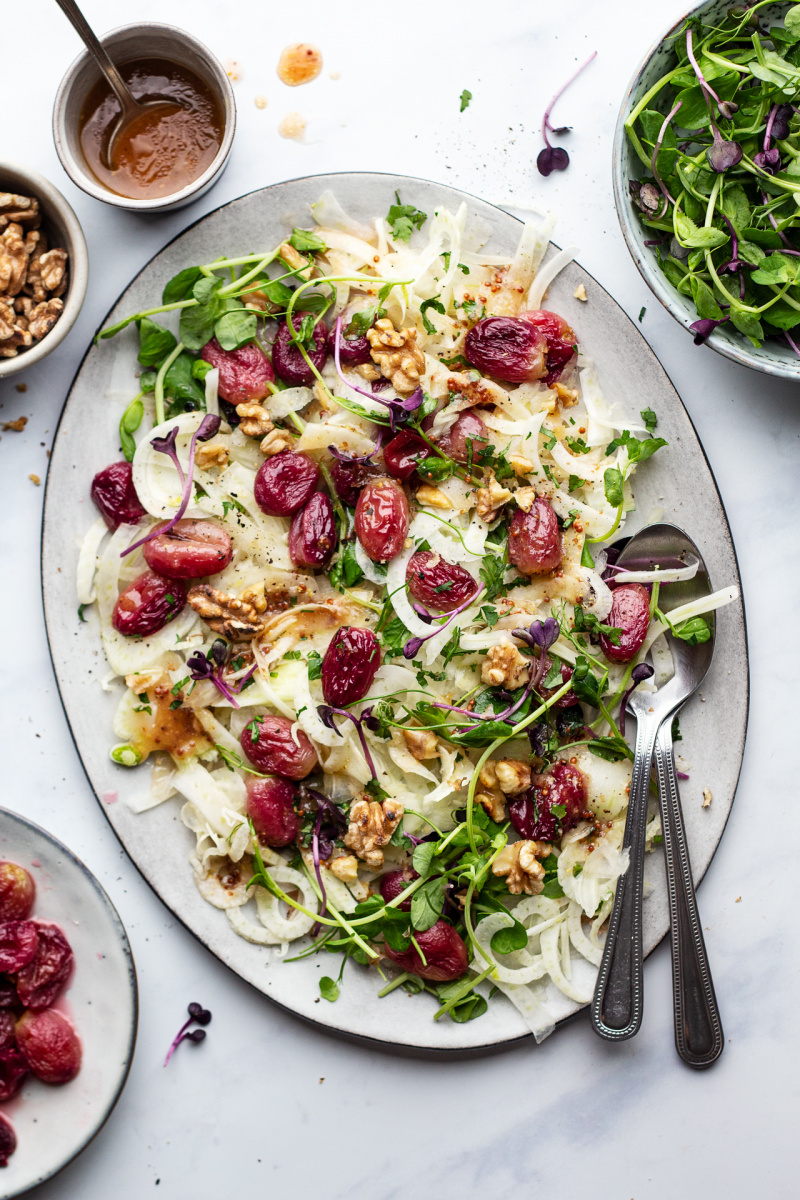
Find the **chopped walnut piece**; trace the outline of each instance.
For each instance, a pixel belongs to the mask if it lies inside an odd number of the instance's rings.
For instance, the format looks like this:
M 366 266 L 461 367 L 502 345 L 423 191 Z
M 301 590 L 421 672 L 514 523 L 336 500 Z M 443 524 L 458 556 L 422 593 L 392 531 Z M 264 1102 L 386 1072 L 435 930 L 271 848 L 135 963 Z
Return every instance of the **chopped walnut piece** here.
M 27 416 L 22 416 L 14 420 L 3 422 L 0 427 L 4 431 L 22 432 L 24 430 L 28 420 Z
M 518 489 L 514 494 L 514 498 L 519 508 L 525 512 L 529 512 L 537 498 L 537 493 L 534 487 L 529 486 Z
M 486 475 L 486 486 L 478 489 L 476 493 L 476 504 L 478 517 L 489 524 L 494 520 L 500 508 L 512 499 L 513 493 L 498 483 L 492 470 L 487 470 Z
M 23 295 L 18 295 L 13 301 L 14 309 L 16 313 L 25 317 L 29 318 L 35 306 L 35 302 L 31 297 Z M 9 302 L 12 300 L 9 296 Z
M 703 791 L 703 796 L 702 807 L 706 808 L 710 806 L 712 802 L 712 793 L 710 789 L 706 788 Z
M 494 686 L 503 686 L 512 691 L 528 682 L 529 676 L 529 660 L 522 655 L 516 647 L 509 642 L 504 641 L 491 646 L 482 665 L 481 674 L 482 682 Z
M 495 822 L 500 823 L 506 819 L 506 802 L 503 793 L 497 788 L 493 787 L 477 792 L 475 796 L 475 801 L 481 805 Z
M 258 614 L 272 616 L 286 611 L 300 602 L 302 598 L 308 594 L 308 588 L 303 584 L 294 584 L 287 586 L 273 585 L 268 588 L 263 580 L 261 583 L 248 586 L 240 593 L 239 600 L 254 607 Z
M 571 407 L 577 404 L 579 399 L 579 393 L 577 389 L 569 388 L 557 381 L 554 386 L 557 396 L 562 408 L 566 408 Z
M 197 466 L 204 469 L 215 466 L 223 470 L 229 463 L 229 448 L 220 442 L 210 442 L 198 445 L 195 455 L 195 461 Z
M 287 449 L 290 449 L 293 443 L 293 439 L 291 435 L 288 431 L 281 429 L 273 429 L 267 433 L 260 443 L 260 449 L 263 454 L 268 457 L 273 456 Z
M 575 290 L 573 294 L 575 298 L 581 301 L 586 302 L 588 298 L 586 292 L 585 287 L 582 282 Z
M 63 311 L 63 301 L 59 298 L 54 298 L 40 303 L 30 310 L 28 318 L 28 328 L 33 339 L 37 341 L 44 337 L 52 328 Z
M 260 404 L 256 402 L 246 402 L 236 405 L 237 415 L 241 418 L 239 427 L 246 436 L 255 437 L 263 437 L 275 428 L 267 410 Z
M 425 484 L 418 489 L 416 496 L 418 503 L 441 509 L 448 509 L 452 508 L 452 503 L 446 494 L 437 487 Z
M 506 876 L 507 887 L 512 894 L 538 895 L 543 891 L 545 870 L 538 860 L 548 857 L 552 850 L 550 843 L 527 840 L 522 840 L 505 846 L 496 857 L 492 865 L 492 873 L 497 876 Z
M 257 311 L 266 312 L 271 312 L 273 307 L 265 294 L 259 290 L 245 293 L 240 297 L 246 307 Z
M 233 641 L 242 641 L 251 639 L 263 631 L 264 625 L 254 605 L 218 590 L 206 584 L 198 584 L 188 592 L 188 600 L 190 604 L 211 629 Z
M 36 486 L 40 485 L 41 481 L 40 477 L 34 473 L 29 474 L 29 478 Z
M 8 305 L 0 302 L 0 342 L 9 339 L 13 336 L 16 324 L 16 315 L 13 309 Z
M 530 767 L 525 763 L 519 760 L 511 760 L 500 759 L 487 761 L 480 773 L 480 781 L 483 786 L 488 788 L 499 787 L 505 795 L 515 795 L 528 789 L 531 783 L 531 774 Z
M 0 292 L 15 297 L 25 283 L 29 261 L 22 235 L 22 228 L 18 223 L 10 222 L 0 237 Z
M 280 245 L 278 252 L 280 258 L 294 271 L 296 271 L 299 277 L 306 281 L 310 280 L 313 270 L 313 263 L 299 252 L 289 243 L 285 242 Z
M 346 884 L 355 883 L 358 877 L 358 859 L 353 855 L 342 855 L 333 859 L 326 864 L 328 869 L 337 878 Z
M 431 730 L 419 728 L 403 728 L 402 735 L 407 748 L 414 758 L 420 761 L 436 757 L 438 753 L 438 738 Z
M 519 454 L 510 453 L 507 457 L 509 462 L 517 476 L 526 476 L 530 474 L 534 471 L 535 464 L 524 456 Z
M 353 803 L 350 810 L 350 822 L 348 831 L 343 840 L 345 845 L 351 849 L 369 866 L 374 869 L 383 865 L 384 859 L 382 847 L 386 845 L 403 817 L 404 809 L 398 802 L 388 799 L 380 803 L 376 801 L 371 802 L 362 798 Z
M 413 329 L 403 329 L 397 330 L 388 318 L 380 318 L 366 335 L 371 347 L 371 356 L 385 378 L 390 380 L 395 390 L 400 394 L 410 394 L 418 387 L 420 378 L 425 370 L 425 357 L 423 351 L 417 344 L 417 331 Z
M 381 373 L 372 363 L 364 363 L 356 366 L 355 370 L 361 377 L 370 382 L 377 380 L 382 378 Z

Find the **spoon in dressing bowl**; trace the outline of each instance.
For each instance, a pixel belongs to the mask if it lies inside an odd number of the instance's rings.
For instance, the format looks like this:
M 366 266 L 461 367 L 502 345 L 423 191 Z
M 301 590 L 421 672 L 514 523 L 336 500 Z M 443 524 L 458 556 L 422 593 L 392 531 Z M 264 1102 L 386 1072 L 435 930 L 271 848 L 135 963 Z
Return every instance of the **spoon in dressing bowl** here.
M 715 630 L 714 615 L 704 614 L 711 638 L 693 645 L 666 632 L 675 672 L 653 692 L 634 691 L 627 704 L 637 717 L 637 737 L 623 848 L 630 848 L 630 865 L 619 881 L 591 1011 L 593 1027 L 599 1035 L 616 1042 L 634 1036 L 641 1024 L 643 1000 L 642 904 L 645 832 L 651 761 L 655 757 L 663 830 L 671 928 L 676 1047 L 680 1056 L 693 1068 L 709 1067 L 722 1053 L 724 1040 L 695 897 L 676 776 L 671 735 L 672 719 L 705 678 L 713 657 Z M 636 582 L 636 572 L 663 568 L 666 584 L 671 572 L 686 573 L 684 568 L 697 566 L 692 577 L 670 581 L 666 593 L 658 595 L 657 604 L 663 613 L 706 597 L 713 592 L 705 565 L 693 541 L 677 527 L 662 522 L 645 528 L 629 540 L 614 566 L 628 568 L 619 581 Z M 654 681 L 669 674 L 660 654 Z
M 123 131 L 131 132 L 135 124 L 151 124 L 160 109 L 163 115 L 174 113 L 180 106 L 174 103 L 156 99 L 141 103 L 135 99 L 130 89 L 121 76 L 117 68 L 85 19 L 75 0 L 56 0 L 80 36 L 90 54 L 116 96 L 122 110 L 111 132 L 105 151 L 106 165 L 113 171 L 117 165 L 116 147 Z

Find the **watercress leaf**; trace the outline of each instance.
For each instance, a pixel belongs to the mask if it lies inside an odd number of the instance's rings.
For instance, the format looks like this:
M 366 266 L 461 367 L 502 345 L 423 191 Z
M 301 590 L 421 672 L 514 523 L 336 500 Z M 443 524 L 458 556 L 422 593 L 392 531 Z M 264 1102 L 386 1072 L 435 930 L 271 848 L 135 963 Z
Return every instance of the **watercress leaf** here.
M 404 646 L 411 636 L 410 632 L 399 617 L 394 617 L 385 627 L 380 634 L 384 649 L 388 657 L 396 657 L 401 655 Z
M 180 411 L 205 409 L 205 393 L 194 376 L 192 370 L 194 361 L 189 355 L 182 353 L 172 362 L 164 377 L 164 391 L 166 395 L 180 402 L 183 406 L 170 413 L 170 417 Z
M 330 977 L 324 976 L 319 979 L 319 988 L 321 997 L 326 1000 L 332 1003 L 339 998 L 340 990 L 336 982 Z
M 221 311 L 221 305 L 212 298 L 211 302 L 182 310 L 179 323 L 179 330 L 180 340 L 189 351 L 200 351 L 212 337 L 214 332 L 214 324 Z
M 421 888 L 412 896 L 410 916 L 413 928 L 419 932 L 423 932 L 432 927 L 440 917 L 444 906 L 444 892 L 446 881 L 443 877 L 439 876 L 425 882 Z
M 658 422 L 656 414 L 652 409 L 646 408 L 645 410 L 641 410 L 640 415 L 646 428 L 651 435 L 654 432 Z
M 215 336 L 223 350 L 231 351 L 254 339 L 257 327 L 257 319 L 255 313 L 241 307 L 232 311 L 225 312 L 216 322 L 214 329 Z
M 800 39 L 800 3 L 787 10 L 784 15 L 784 24 L 787 32 Z
M 138 361 L 141 365 L 155 367 L 161 364 L 177 344 L 175 336 L 168 330 L 147 316 L 138 321 L 140 343 L 138 357 Z
M 778 233 L 771 229 L 762 229 L 750 226 L 744 230 L 744 235 L 746 239 L 768 249 L 780 249 L 783 244 Z
M 435 311 L 446 316 L 446 311 L 442 302 L 436 297 L 432 297 L 422 302 L 420 306 L 420 314 L 422 318 L 425 331 L 430 334 L 436 334 L 436 328 L 427 315 L 428 310 L 432 308 Z
M 322 238 L 314 231 L 294 228 L 288 242 L 300 253 L 305 254 L 322 252 L 326 250 L 326 244 Z
M 198 302 L 201 305 L 208 303 L 222 287 L 222 280 L 216 276 L 208 276 L 202 275 L 195 283 L 192 289 L 192 295 Z
M 190 267 L 182 270 L 165 285 L 162 295 L 162 304 L 169 304 L 181 301 L 189 297 L 195 284 L 201 276 L 201 271 L 199 267 Z
M 571 681 L 571 686 L 577 697 L 581 700 L 595 708 L 599 707 L 601 693 L 599 681 L 592 671 L 590 663 L 584 655 L 579 655 L 576 662 Z
M 563 896 L 564 892 L 556 877 L 546 881 L 541 894 L 548 898 L 556 899 Z
M 389 947 L 396 952 L 403 953 L 407 951 L 411 946 L 411 941 L 409 936 L 405 933 L 401 927 L 392 923 L 386 923 L 383 927 L 382 932 L 385 940 Z
M 457 1023 L 464 1023 L 483 1015 L 488 1009 L 487 999 L 473 990 L 454 1004 L 448 1011 L 449 1018 Z
M 498 954 L 509 954 L 525 948 L 528 942 L 528 933 L 522 923 L 515 919 L 513 924 L 509 927 L 499 929 L 493 936 L 491 940 L 491 949 Z
M 672 629 L 673 634 L 690 645 L 695 645 L 707 642 L 712 637 L 707 621 L 702 617 L 696 617 L 685 620 Z
M 623 501 L 623 478 L 622 473 L 619 468 L 607 468 L 604 473 L 604 489 L 607 500 L 615 508 L 620 506 Z
M 586 746 L 592 754 L 605 760 L 615 762 L 630 756 L 630 751 L 624 739 L 615 737 L 590 739 Z
M 429 874 L 436 847 L 435 842 L 423 842 L 416 846 L 412 858 L 413 867 L 423 879 Z
M 695 130 L 708 126 L 710 122 L 708 107 L 703 90 L 698 83 L 693 86 L 682 90 L 675 96 L 675 103 L 681 101 L 681 107 L 678 115 L 679 123 L 682 128 Z
M 722 210 L 741 234 L 749 224 L 751 212 L 750 205 L 743 187 L 739 184 L 732 184 L 725 187 L 720 206 Z

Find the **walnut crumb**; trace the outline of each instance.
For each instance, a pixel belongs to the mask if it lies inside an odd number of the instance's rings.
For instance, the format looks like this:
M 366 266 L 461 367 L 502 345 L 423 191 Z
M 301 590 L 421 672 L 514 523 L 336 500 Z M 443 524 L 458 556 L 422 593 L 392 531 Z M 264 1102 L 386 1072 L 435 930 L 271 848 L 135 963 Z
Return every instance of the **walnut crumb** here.
M 705 808 L 709 807 L 712 801 L 712 794 L 710 789 L 706 788 L 703 791 L 703 796 L 702 807 Z
M 26 416 L 22 416 L 14 420 L 6 422 L 3 422 L 1 428 L 5 431 L 21 432 L 25 429 L 28 419 Z
M 420 761 L 438 756 L 438 738 L 433 731 L 420 728 L 403 728 L 402 735 L 407 748 L 414 758 Z
M 493 787 L 475 793 L 475 802 L 481 805 L 495 822 L 500 823 L 506 819 L 506 802 L 505 797 L 499 788 Z
M 37 474 L 31 473 L 28 478 L 35 484 L 33 485 L 39 486 L 41 482 L 40 478 Z
M 584 284 L 581 283 L 575 290 L 573 294 L 575 298 L 582 302 L 586 302 L 588 298 L 586 292 Z
M 334 876 L 346 884 L 354 883 L 357 879 L 358 861 L 354 855 L 342 855 L 334 859 L 331 859 L 326 865 Z
M 448 509 L 452 508 L 452 503 L 445 493 L 437 487 L 425 484 L 420 487 L 416 494 L 417 501 L 421 504 L 441 509 Z
M 479 488 L 476 493 L 476 501 L 477 513 L 480 519 L 488 523 L 492 523 L 500 509 L 511 500 L 514 494 L 509 490 L 498 483 L 492 470 L 487 470 L 486 475 L 486 486 Z
M 196 450 L 195 461 L 199 468 L 206 469 L 213 466 L 223 469 L 229 464 L 229 448 L 220 442 L 210 442 L 198 446 Z

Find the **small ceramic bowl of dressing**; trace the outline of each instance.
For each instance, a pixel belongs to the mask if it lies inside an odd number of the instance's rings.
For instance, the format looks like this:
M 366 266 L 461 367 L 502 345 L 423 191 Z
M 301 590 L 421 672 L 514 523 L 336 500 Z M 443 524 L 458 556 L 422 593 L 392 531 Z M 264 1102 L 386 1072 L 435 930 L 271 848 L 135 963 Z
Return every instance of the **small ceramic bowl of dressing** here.
M 53 110 L 53 132 L 56 149 L 64 169 L 78 187 L 99 200 L 131 211 L 164 212 L 182 207 L 205 193 L 220 178 L 230 155 L 236 123 L 235 101 L 230 81 L 220 62 L 202 43 L 187 32 L 171 26 L 150 22 L 120 27 L 100 39 L 137 100 L 158 100 L 167 102 L 124 129 L 115 143 L 113 170 L 107 162 L 106 151 L 120 106 L 90 55 L 84 51 L 69 68 L 58 89 Z

